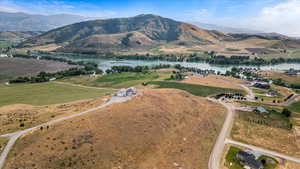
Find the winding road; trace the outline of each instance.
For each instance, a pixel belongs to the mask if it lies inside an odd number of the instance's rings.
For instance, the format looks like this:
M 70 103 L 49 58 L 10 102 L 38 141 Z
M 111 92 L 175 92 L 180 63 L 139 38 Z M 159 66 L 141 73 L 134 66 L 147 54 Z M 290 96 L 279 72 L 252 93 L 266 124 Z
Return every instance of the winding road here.
M 114 103 L 117 103 L 124 102 L 131 99 L 133 97 L 122 97 L 112 96 L 109 101 L 105 103 L 98 107 L 90 109 L 86 111 L 79 113 L 67 116 L 57 119 L 38 125 L 34 127 L 29 128 L 24 130 L 6 134 L 2 135 L 0 135 L 0 138 L 4 138 L 8 137 L 9 139 L 8 143 L 7 144 L 2 152 L 0 156 L 0 169 L 2 169 L 4 166 L 6 160 L 9 153 L 13 147 L 18 138 L 35 130 L 40 128 L 40 127 L 52 125 L 59 122 L 73 118 L 98 110 L 106 107 Z

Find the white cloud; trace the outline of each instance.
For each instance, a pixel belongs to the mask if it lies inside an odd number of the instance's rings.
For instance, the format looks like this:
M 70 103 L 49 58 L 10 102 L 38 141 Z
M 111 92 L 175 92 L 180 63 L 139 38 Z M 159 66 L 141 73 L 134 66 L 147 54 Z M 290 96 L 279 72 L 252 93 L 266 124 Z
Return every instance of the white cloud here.
M 293 36 L 300 36 L 300 0 L 288 0 L 287 2 L 281 3 L 274 6 L 270 7 L 263 8 L 259 15 L 256 17 L 251 18 L 244 22 L 244 24 L 249 25 L 253 28 L 267 31 L 268 32 L 276 32 L 285 34 Z
M 31 14 L 53 15 L 56 14 L 67 14 L 80 15 L 88 17 L 92 17 L 103 18 L 112 17 L 117 15 L 117 12 L 109 10 L 105 10 L 100 7 L 93 4 L 85 3 L 86 2 L 81 2 L 80 6 L 77 6 L 67 2 L 60 0 L 40 0 L 37 2 L 33 4 L 29 3 L 23 4 L 17 3 L 17 1 L 11 0 L 0 0 L 0 11 L 7 12 L 23 12 Z

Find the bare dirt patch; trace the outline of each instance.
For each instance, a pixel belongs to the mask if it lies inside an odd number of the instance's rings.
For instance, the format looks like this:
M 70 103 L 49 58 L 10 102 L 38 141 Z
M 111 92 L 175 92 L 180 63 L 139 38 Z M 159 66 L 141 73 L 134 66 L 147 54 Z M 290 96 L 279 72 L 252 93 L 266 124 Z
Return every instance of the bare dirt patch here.
M 225 108 L 203 98 L 196 97 L 182 91 L 167 89 L 150 89 L 144 91 L 143 95 L 126 102 L 112 105 L 102 110 L 85 115 L 81 117 L 69 120 L 51 127 L 49 131 L 38 131 L 26 136 L 19 141 L 11 154 L 5 169 L 16 168 L 22 169 L 27 168 L 50 168 L 103 169 L 112 168 L 116 169 L 129 168 L 135 169 L 140 168 L 162 168 L 166 169 L 183 168 L 197 168 L 202 169 L 207 168 L 208 160 L 213 146 L 224 120 L 226 112 Z
M 244 90 L 244 88 L 243 88 L 236 83 L 242 82 L 242 80 L 236 79 L 231 77 L 227 77 L 216 75 L 210 75 L 205 77 L 199 76 L 193 76 L 183 81 L 183 82 L 188 83 L 201 85 L 217 87 L 224 88 L 229 88 L 233 89 Z
M 0 58 L 0 82 L 4 80 L 10 79 L 19 76 L 24 76 L 35 75 L 39 73 L 40 72 L 52 72 L 50 73 L 61 71 L 75 67 L 75 66 L 59 62 L 42 60 L 29 59 L 17 58 Z

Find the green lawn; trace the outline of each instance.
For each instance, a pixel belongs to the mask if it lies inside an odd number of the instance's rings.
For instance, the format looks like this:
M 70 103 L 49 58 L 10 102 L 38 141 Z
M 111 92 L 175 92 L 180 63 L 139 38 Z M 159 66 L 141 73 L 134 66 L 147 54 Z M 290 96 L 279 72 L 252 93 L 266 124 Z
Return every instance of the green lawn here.
M 152 81 L 161 77 L 158 73 L 153 72 L 145 73 L 138 73 L 127 72 L 123 73 L 119 73 L 111 74 L 104 75 L 98 78 L 91 78 L 88 76 L 78 77 L 68 78 L 61 80 L 61 81 L 70 83 L 96 87 L 113 88 L 126 88 L 138 85 L 143 83 L 144 82 Z M 162 75 L 165 76 L 167 75 Z
M 300 113 L 300 101 L 299 101 L 292 103 L 289 107 L 288 105 L 288 109 L 294 112 L 296 112 Z
M 41 83 L 37 84 L 16 84 L 7 86 L 5 85 L 0 85 L 0 106 L 8 105 L 13 104 L 24 104 L 39 105 L 43 105 L 63 103 L 74 101 L 82 99 L 95 98 L 102 96 L 106 94 L 111 93 L 111 90 L 106 90 L 90 89 L 65 85 L 58 84 L 52 83 Z
M 277 167 L 278 163 L 278 161 L 276 159 L 263 155 L 259 157 L 260 162 L 261 161 L 265 161 L 264 165 L 264 169 L 275 169 Z
M 240 165 L 240 163 L 235 160 L 235 158 L 238 152 L 242 150 L 236 147 L 231 146 L 228 151 L 226 157 L 226 166 L 230 169 L 243 169 L 243 167 L 244 166 Z M 230 165 L 231 163 L 231 167 Z
M 244 91 L 240 90 L 231 89 L 221 88 L 206 86 L 191 84 L 177 82 L 165 81 L 152 81 L 147 84 L 157 85 L 157 88 L 171 88 L 183 90 L 188 92 L 194 95 L 199 96 L 205 97 L 213 95 L 215 95 L 223 93 L 245 93 Z

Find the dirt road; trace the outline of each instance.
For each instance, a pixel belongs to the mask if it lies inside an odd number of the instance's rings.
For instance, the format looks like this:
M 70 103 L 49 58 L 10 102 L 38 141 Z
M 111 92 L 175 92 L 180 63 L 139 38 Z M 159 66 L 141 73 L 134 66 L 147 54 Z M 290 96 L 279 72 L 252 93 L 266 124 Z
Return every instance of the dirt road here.
M 218 101 L 210 99 L 211 100 L 217 102 L 221 104 L 228 109 L 228 113 L 224 123 L 221 131 L 219 135 L 215 144 L 209 160 L 208 168 L 211 169 L 219 169 L 220 162 L 222 158 L 225 145 L 225 141 L 227 137 L 228 138 L 230 134 L 234 119 L 234 108 L 231 104 L 225 103 L 221 101 L 218 100 Z
M 76 117 L 95 111 L 106 107 L 114 103 L 117 103 L 124 102 L 131 99 L 133 97 L 121 97 L 113 96 L 109 101 L 105 103 L 98 107 L 90 109 L 86 111 L 80 113 L 67 116 L 54 120 L 38 125 L 34 127 L 12 133 L 4 134 L 5 135 L 0 135 L 0 137 L 8 137 L 10 138 L 8 142 L 0 156 L 0 169 L 2 169 L 4 165 L 6 160 L 9 153 L 13 147 L 18 138 L 23 135 L 33 131 L 40 128 L 41 127 L 52 125 L 56 123 Z

